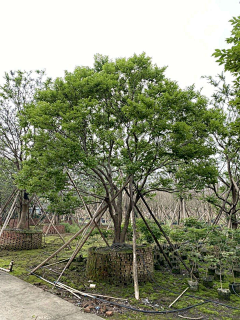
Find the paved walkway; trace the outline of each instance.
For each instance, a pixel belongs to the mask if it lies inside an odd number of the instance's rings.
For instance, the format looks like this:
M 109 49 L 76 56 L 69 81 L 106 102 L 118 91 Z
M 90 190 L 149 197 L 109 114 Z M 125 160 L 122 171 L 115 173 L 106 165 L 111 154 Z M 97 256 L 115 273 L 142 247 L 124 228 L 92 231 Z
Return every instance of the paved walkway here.
M 100 320 L 102 318 L 95 315 L 83 313 L 78 307 L 62 299 L 61 298 L 43 290 L 23 281 L 3 271 L 0 271 L 0 320 L 73 320 Z

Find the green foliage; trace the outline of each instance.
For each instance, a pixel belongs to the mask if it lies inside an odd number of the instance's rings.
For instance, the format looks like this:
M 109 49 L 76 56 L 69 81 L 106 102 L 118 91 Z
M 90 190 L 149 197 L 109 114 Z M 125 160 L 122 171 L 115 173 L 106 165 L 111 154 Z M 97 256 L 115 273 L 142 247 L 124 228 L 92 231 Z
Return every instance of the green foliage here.
M 230 71 L 232 73 L 236 76 L 237 76 L 237 80 L 239 81 L 240 64 L 239 60 L 240 50 L 240 16 L 236 17 L 233 17 L 230 21 L 233 28 L 232 27 L 231 36 L 225 40 L 228 44 L 232 44 L 231 48 L 227 49 L 216 49 L 213 55 L 217 60 L 217 61 L 220 65 L 224 65 L 226 71 Z
M 49 203 L 48 207 L 48 211 L 52 212 L 56 212 L 59 215 L 72 213 L 75 209 L 79 207 L 80 203 L 80 201 L 78 197 L 74 195 L 74 193 L 70 191 L 66 192 L 68 193 L 63 193 L 63 192 L 59 194 L 53 193 L 51 194 L 49 191 L 48 199 Z
M 153 243 L 154 241 L 154 240 L 151 234 L 142 219 L 137 219 L 136 224 L 137 226 L 137 230 L 140 231 L 142 241 L 146 241 L 148 243 Z M 148 219 L 146 219 L 149 226 L 152 232 L 159 241 L 162 236 L 162 234 L 159 228 L 156 223 L 152 220 Z
M 60 223 L 65 226 L 65 231 L 66 233 L 70 233 L 74 234 L 78 232 L 76 231 L 79 231 L 79 226 L 78 228 L 77 224 L 72 224 L 72 225 L 68 223 Z
M 193 227 L 197 229 L 205 228 L 206 227 L 206 223 L 204 222 L 202 222 L 195 218 L 191 217 L 184 220 L 184 226 L 189 227 Z
M 113 237 L 113 232 L 114 231 L 110 230 L 101 229 L 101 231 L 103 235 L 106 239 L 112 239 Z M 95 236 L 96 235 L 100 235 L 100 233 L 98 229 L 96 227 L 92 232 L 90 236 L 91 237 Z
M 182 242 L 188 239 L 188 235 L 187 235 L 186 231 L 181 228 L 173 228 L 170 232 L 170 236 L 172 240 L 178 243 Z
M 189 241 L 196 244 L 201 240 L 203 240 L 206 236 L 208 232 L 208 228 L 200 228 L 189 227 L 187 230 L 187 234 Z
M 164 69 L 152 65 L 150 58 L 143 54 L 139 56 L 135 55 L 128 59 L 118 59 L 114 62 L 108 62 L 107 58 L 97 56 L 96 64 L 102 64 L 101 70 L 96 67 L 95 72 L 89 68 L 76 68 L 73 73 L 66 73 L 65 79 L 58 79 L 44 91 L 38 92 L 38 103 L 26 106 L 23 118 L 37 129 L 35 133 L 31 130 L 26 138 L 34 143 L 29 150 L 32 159 L 25 163 L 24 169 L 19 177 L 19 184 L 24 184 L 23 180 L 26 175 L 30 177 L 28 187 L 33 188 L 43 184 L 47 180 L 53 182 L 53 175 L 56 180 L 64 166 L 71 168 L 76 164 L 80 165 L 86 172 L 95 170 L 103 165 L 107 160 L 111 167 L 127 175 L 134 174 L 136 181 L 161 167 L 164 159 L 182 158 L 189 161 L 193 158 L 203 158 L 209 155 L 212 151 L 204 146 L 204 140 L 207 134 L 206 128 L 201 117 L 206 113 L 206 101 L 192 86 L 186 90 L 179 89 L 176 83 L 164 78 Z M 65 178 L 60 175 L 59 182 L 52 185 L 57 189 L 61 188 Z M 113 180 L 120 183 L 120 175 L 115 175 Z

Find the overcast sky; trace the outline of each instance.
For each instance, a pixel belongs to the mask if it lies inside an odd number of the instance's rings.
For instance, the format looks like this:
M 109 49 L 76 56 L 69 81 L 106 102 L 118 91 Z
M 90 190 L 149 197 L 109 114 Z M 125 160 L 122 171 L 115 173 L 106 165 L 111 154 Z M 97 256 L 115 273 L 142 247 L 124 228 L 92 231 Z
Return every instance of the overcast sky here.
M 92 66 L 94 54 L 99 53 L 106 55 L 113 59 L 120 57 L 129 57 L 135 53 L 146 52 L 159 67 L 168 66 L 167 76 L 177 81 L 182 88 L 195 82 L 197 88 L 204 86 L 206 80 L 200 79 L 202 75 L 214 75 L 222 70 L 211 56 L 216 48 L 226 48 L 225 38 L 230 35 L 231 27 L 229 20 L 234 16 L 240 16 L 240 7 L 239 0 L 0 0 L 0 28 L 1 32 L 0 75 L 1 82 L 5 71 L 20 69 L 25 70 L 46 69 L 48 76 L 55 78 L 64 75 L 64 70 L 73 71 L 77 65 Z

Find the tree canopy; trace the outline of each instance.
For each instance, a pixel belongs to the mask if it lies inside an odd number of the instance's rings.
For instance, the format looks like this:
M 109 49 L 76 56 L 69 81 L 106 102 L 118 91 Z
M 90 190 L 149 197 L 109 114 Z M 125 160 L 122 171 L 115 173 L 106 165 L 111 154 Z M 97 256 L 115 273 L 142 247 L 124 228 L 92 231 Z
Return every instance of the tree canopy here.
M 80 181 L 81 188 L 87 190 L 88 194 L 107 201 L 115 229 L 115 243 L 124 241 L 131 210 L 130 203 L 124 212 L 122 202 L 122 191 L 114 202 L 110 201 L 131 175 L 134 179 L 137 188 L 144 193 L 169 188 L 170 173 L 177 164 L 182 164 L 187 169 L 194 165 L 195 177 L 201 175 L 212 181 L 215 176 L 211 166 L 204 166 L 201 161 L 207 160 L 214 150 L 206 144 L 210 114 L 207 108 L 207 99 L 192 87 L 182 90 L 175 81 L 167 79 L 164 74 L 165 69 L 152 64 L 151 59 L 144 54 L 135 55 L 128 59 L 123 58 L 112 61 L 107 57 L 96 55 L 94 67 L 77 67 L 73 73 L 66 72 L 64 78 L 59 78 L 48 84 L 48 88 L 37 92 L 36 103 L 27 104 L 22 119 L 22 127 L 29 127 L 27 136 L 29 157 L 19 177 L 19 184 L 31 190 L 43 192 L 43 188 L 57 192 L 70 186 L 66 170 Z M 120 227 L 124 220 L 124 227 Z

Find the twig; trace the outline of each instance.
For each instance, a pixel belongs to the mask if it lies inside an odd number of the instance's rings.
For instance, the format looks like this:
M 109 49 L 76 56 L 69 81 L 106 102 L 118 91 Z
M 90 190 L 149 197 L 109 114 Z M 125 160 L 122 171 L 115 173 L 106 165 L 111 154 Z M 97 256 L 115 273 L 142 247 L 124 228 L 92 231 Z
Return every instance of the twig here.
M 100 297 L 112 299 L 119 300 L 129 301 L 126 299 L 122 298 L 118 298 L 104 295 L 89 293 L 80 291 L 64 284 L 60 282 L 57 282 L 57 285 L 61 286 L 62 288 L 66 288 L 72 291 L 73 292 L 78 293 L 82 295 L 87 295 L 85 294 L 90 295 Z
M 182 296 L 189 288 L 188 286 L 173 302 L 169 305 L 169 309 L 170 308 L 174 305 L 172 304 L 175 304 Z
M 1 268 L 0 266 L 0 270 L 2 271 L 9 272 L 11 271 L 9 269 Z
M 180 317 L 184 319 L 194 320 L 198 320 L 203 319 L 203 316 L 196 318 L 189 317 L 180 315 L 177 315 Z

